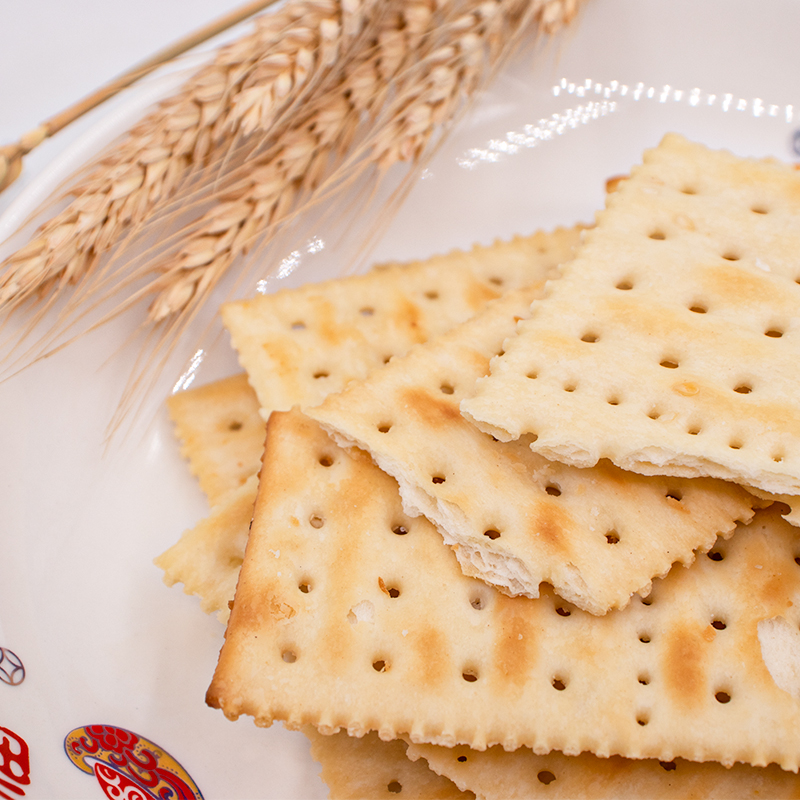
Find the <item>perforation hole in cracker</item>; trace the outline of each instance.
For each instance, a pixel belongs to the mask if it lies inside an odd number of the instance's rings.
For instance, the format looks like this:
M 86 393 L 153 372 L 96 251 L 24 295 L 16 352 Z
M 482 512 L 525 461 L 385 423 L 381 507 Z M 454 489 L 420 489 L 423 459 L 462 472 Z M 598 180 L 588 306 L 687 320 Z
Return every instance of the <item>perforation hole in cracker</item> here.
M 697 314 L 706 314 L 708 311 L 708 307 L 706 303 L 699 301 L 697 301 L 690 304 L 688 308 L 690 312 Z
M 495 540 L 501 537 L 501 532 L 494 528 L 488 528 L 490 529 L 485 530 L 483 535 L 491 540 Z
M 487 599 L 485 594 L 477 592 L 472 594 L 469 600 L 470 607 L 475 610 L 480 611 L 484 610 L 487 606 Z
M 317 380 L 330 377 L 330 374 L 327 370 L 318 370 L 313 373 L 313 379 Z
M 706 554 L 709 559 L 713 561 L 718 562 L 723 561 L 725 557 L 724 549 L 719 546 L 717 546 Z
M 309 517 L 309 523 L 313 528 L 318 529 L 322 528 L 325 523 L 324 517 L 319 514 L 315 513 Z
M 398 524 L 391 526 L 392 533 L 398 536 L 404 536 L 409 533 L 409 529 L 406 524 Z
M 396 780 L 392 780 L 387 785 L 387 791 L 394 794 L 398 794 L 402 792 L 402 784 Z
M 727 261 L 734 262 L 739 261 L 741 257 L 737 251 L 729 250 L 722 253 L 722 258 Z
M 548 785 L 556 780 L 556 776 L 552 772 L 548 770 L 542 770 L 537 773 L 537 778 L 539 782 L 545 785 Z
M 334 462 L 333 457 L 327 454 L 319 456 L 318 463 L 325 468 L 332 466 Z
M 466 667 L 462 672 L 462 678 L 465 682 L 472 683 L 477 682 L 479 678 L 478 670 L 474 667 Z
M 551 681 L 552 687 L 557 691 L 564 691 L 567 685 L 566 680 L 558 676 L 554 676 Z
M 667 239 L 666 235 L 663 230 L 659 229 L 655 229 L 648 234 L 648 238 L 655 241 L 662 241 Z
M 628 277 L 620 280 L 615 284 L 615 288 L 621 291 L 629 291 L 633 289 L 635 284 L 633 279 Z
M 588 331 L 581 336 L 581 341 L 590 344 L 598 342 L 600 338 L 599 334 L 593 331 Z
M 440 386 L 440 390 L 443 394 L 450 395 L 454 394 L 454 387 L 451 383 L 447 382 L 443 382 Z
M 382 577 L 378 577 L 378 582 L 379 590 L 391 599 L 395 599 L 399 597 L 401 593 L 399 586 L 391 583 L 387 584 Z

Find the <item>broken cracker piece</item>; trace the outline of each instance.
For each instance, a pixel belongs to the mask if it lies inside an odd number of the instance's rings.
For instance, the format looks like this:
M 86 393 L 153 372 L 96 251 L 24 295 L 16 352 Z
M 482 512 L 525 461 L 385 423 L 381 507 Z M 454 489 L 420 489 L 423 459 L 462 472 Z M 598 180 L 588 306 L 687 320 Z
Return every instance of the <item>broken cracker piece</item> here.
M 513 595 L 538 596 L 540 582 L 550 583 L 561 597 L 596 615 L 626 606 L 635 592 L 646 594 L 653 578 L 664 576 L 675 562 L 692 563 L 696 550 L 707 551 L 719 535 L 732 535 L 737 522 L 751 519 L 753 498 L 743 489 L 718 480 L 647 477 L 625 472 L 605 462 L 584 470 L 549 461 L 530 451 L 528 440 L 498 442 L 460 415 L 459 402 L 488 371 L 489 359 L 497 353 L 540 291 L 537 287 L 511 292 L 469 321 L 372 373 L 365 381 L 352 381 L 342 393 L 329 395 L 321 406 L 305 410 L 344 445 L 355 445 L 369 452 L 377 464 L 398 481 L 406 512 L 415 516 L 422 514 L 434 522 L 467 575 L 480 578 Z
M 464 400 L 460 408 L 485 430 L 505 440 L 527 434 L 535 438 L 531 448 L 548 458 L 586 468 L 606 457 L 621 468 L 646 474 L 718 477 L 775 494 L 800 495 L 800 324 L 797 313 L 800 301 L 800 171 L 776 161 L 738 158 L 728 152 L 711 150 L 670 133 L 608 198 L 595 228 L 587 233 L 579 254 L 548 287 L 547 296 L 533 304 L 531 316 L 504 345 L 506 354 L 493 360 L 490 375 L 477 384 L 475 396 Z

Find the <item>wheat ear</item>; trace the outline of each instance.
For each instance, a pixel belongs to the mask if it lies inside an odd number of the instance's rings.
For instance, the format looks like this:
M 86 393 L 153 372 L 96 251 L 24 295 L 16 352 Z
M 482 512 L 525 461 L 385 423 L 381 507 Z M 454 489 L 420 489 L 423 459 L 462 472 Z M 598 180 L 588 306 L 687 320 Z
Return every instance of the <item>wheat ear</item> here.
M 202 301 L 236 259 L 262 234 L 273 235 L 302 197 L 311 199 L 314 188 L 352 183 L 343 171 L 323 173 L 336 144 L 355 138 L 354 119 L 370 127 L 359 152 L 367 155 L 350 159 L 351 169 L 360 170 L 374 166 L 381 175 L 395 162 L 419 160 L 437 131 L 451 120 L 508 53 L 515 40 L 535 21 L 543 32 L 551 33 L 571 20 L 577 9 L 577 0 L 551 0 L 542 3 L 523 0 L 483 0 L 451 5 L 439 13 L 427 2 L 404 3 L 399 15 L 390 15 L 378 33 L 373 55 L 354 68 L 335 94 L 329 95 L 304 130 L 287 130 L 282 137 L 285 147 L 260 159 L 248 178 L 196 223 L 181 243 L 179 251 L 147 268 L 158 276 L 140 293 L 155 293 L 148 315 L 152 323 L 183 312 L 191 305 Z
M 257 18 L 253 32 L 222 48 L 212 63 L 199 70 L 177 94 L 167 100 L 128 133 L 123 141 L 91 166 L 85 178 L 66 193 L 74 197 L 67 207 L 43 225 L 29 243 L 6 259 L 0 267 L 0 308 L 13 309 L 35 294 L 74 283 L 91 270 L 98 258 L 116 244 L 123 232 L 141 222 L 177 190 L 191 170 L 206 163 L 213 151 L 255 131 L 266 131 L 299 100 L 318 77 L 336 64 L 346 44 L 360 32 L 372 0 L 293 0 L 274 13 Z

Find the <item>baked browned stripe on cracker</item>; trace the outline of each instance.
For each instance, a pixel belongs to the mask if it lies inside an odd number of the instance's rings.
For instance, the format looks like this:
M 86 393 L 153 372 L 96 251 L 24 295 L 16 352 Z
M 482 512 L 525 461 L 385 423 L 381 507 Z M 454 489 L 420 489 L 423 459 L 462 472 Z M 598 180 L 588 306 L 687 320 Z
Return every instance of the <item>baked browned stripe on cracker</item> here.
M 325 733 L 344 728 L 356 736 L 375 729 L 384 740 L 407 734 L 412 741 L 450 745 L 530 747 L 536 752 L 590 753 L 641 758 L 739 761 L 796 770 L 800 761 L 800 691 L 780 669 L 780 649 L 767 645 L 768 669 L 759 640 L 759 623 L 778 617 L 788 621 L 775 635 L 790 647 L 800 620 L 800 572 L 796 531 L 769 510 L 686 569 L 676 569 L 656 585 L 650 598 L 603 617 L 590 616 L 544 591 L 539 599 L 510 598 L 461 573 L 454 556 L 428 522 L 404 514 L 395 482 L 359 451 L 341 451 L 314 422 L 298 413 L 272 415 L 255 517 L 225 641 L 206 700 L 232 718 L 248 713 L 262 726 L 281 719 L 290 729 L 311 723 Z
M 336 279 L 224 305 L 221 313 L 234 346 L 256 392 L 265 419 L 272 410 L 287 410 L 296 404 L 302 407 L 319 404 L 329 392 L 340 390 L 352 378 L 362 378 L 389 359 L 473 316 L 487 301 L 508 290 L 543 280 L 554 273 L 555 267 L 572 257 L 582 230 L 580 226 L 521 237 L 465 252 L 457 251 L 423 261 L 379 266 L 365 275 Z

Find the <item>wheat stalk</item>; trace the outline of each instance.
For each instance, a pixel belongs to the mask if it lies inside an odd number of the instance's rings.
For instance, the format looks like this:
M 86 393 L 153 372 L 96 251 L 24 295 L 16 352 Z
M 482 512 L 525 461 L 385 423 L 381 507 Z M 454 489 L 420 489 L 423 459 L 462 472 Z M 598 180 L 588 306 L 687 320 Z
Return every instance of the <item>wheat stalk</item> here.
M 189 79 L 179 93 L 165 101 L 130 132 L 122 142 L 90 168 L 87 176 L 67 193 L 75 197 L 66 208 L 44 224 L 30 242 L 0 264 L 0 308 L 13 309 L 33 295 L 73 283 L 91 271 L 100 256 L 117 243 L 124 232 L 139 223 L 174 194 L 194 168 L 207 164 L 215 148 L 230 146 L 235 139 L 259 131 L 267 132 L 312 87 L 315 80 L 336 64 L 348 43 L 361 31 L 372 0 L 294 0 L 275 13 L 257 18 L 254 31 L 220 50 L 214 61 Z
M 446 6 L 441 14 L 428 2 L 404 2 L 398 15 L 390 15 L 376 35 L 374 53 L 351 69 L 335 94 L 327 96 L 319 109 L 303 128 L 284 131 L 281 141 L 286 146 L 258 161 L 249 179 L 201 218 L 183 240 L 177 253 L 147 268 L 158 276 L 140 293 L 155 293 L 147 318 L 153 323 L 183 312 L 192 304 L 202 303 L 238 256 L 244 253 L 259 234 L 273 235 L 296 207 L 298 197 L 309 198 L 322 183 L 337 186 L 353 183 L 342 170 L 325 173 L 325 166 L 335 163 L 336 146 L 355 139 L 357 120 L 370 127 L 365 157 L 350 159 L 351 171 L 374 167 L 379 175 L 399 161 L 419 160 L 437 130 L 449 122 L 479 88 L 523 30 L 534 20 L 547 33 L 570 21 L 577 8 L 577 0 L 538 2 L 519 0 L 483 0 Z

